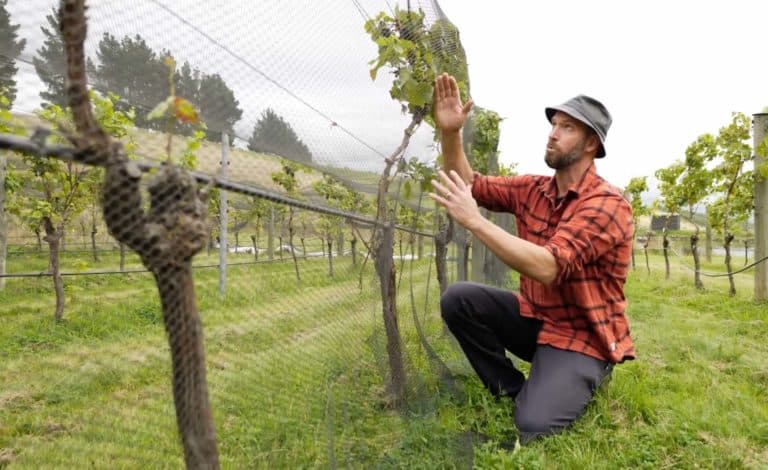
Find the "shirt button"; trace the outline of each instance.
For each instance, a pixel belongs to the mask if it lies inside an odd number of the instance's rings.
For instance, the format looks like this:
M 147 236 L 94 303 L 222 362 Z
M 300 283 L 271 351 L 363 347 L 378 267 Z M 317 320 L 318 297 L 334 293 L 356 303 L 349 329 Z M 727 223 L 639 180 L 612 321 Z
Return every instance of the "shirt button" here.
M 616 349 L 616 343 L 614 342 L 612 342 L 609 347 L 611 352 L 614 352 Z

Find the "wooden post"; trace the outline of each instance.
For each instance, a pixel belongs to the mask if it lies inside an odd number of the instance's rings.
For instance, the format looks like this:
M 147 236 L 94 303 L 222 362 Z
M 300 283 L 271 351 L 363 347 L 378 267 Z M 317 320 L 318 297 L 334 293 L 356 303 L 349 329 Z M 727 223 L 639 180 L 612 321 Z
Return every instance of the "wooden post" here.
M 755 214 L 755 238 L 754 257 L 755 261 L 763 260 L 768 254 L 768 178 L 758 176 L 755 186 L 754 200 Z M 760 153 L 758 149 L 768 135 L 768 113 L 753 114 L 754 138 L 755 169 L 759 170 L 761 166 L 768 165 L 768 157 L 765 145 Z M 755 266 L 755 275 L 754 296 L 756 301 L 768 301 L 768 261 L 764 261 Z
M 267 244 L 268 254 L 268 259 L 270 262 L 274 260 L 274 242 L 275 220 L 275 210 L 273 205 L 270 205 L 270 214 L 268 228 L 268 240 Z
M 488 283 L 486 268 L 485 264 L 488 251 L 485 245 L 476 239 L 472 241 L 471 252 L 471 257 L 468 263 L 471 267 L 469 275 L 469 279 L 478 283 Z M 481 213 L 487 218 L 491 218 L 489 210 L 484 209 L 480 209 Z
M 705 238 L 705 258 L 708 264 L 712 262 L 712 230 L 711 226 L 709 222 L 709 210 L 707 207 L 705 215 L 706 221 Z
M 227 270 L 227 255 L 228 251 L 227 232 L 228 219 L 227 214 L 227 205 L 228 203 L 226 190 L 220 190 L 220 214 L 219 271 L 219 290 L 220 294 L 224 295 L 226 290 Z M 229 163 L 228 159 L 229 155 L 229 141 L 228 134 L 222 132 L 222 150 L 220 174 L 224 180 L 227 176 L 227 171 Z
M 469 234 L 467 230 L 457 224 L 454 234 L 455 234 L 456 257 L 457 267 L 456 273 L 458 281 L 468 281 L 468 268 L 469 262 L 468 258 L 469 254 Z
M 5 204 L 5 196 L 6 192 L 5 185 L 5 181 L 7 158 L 5 152 L 0 152 L 0 274 L 4 275 L 6 274 L 7 246 L 7 230 L 8 232 Z M 6 280 L 4 277 L 0 277 L 0 290 L 4 289 L 6 284 Z

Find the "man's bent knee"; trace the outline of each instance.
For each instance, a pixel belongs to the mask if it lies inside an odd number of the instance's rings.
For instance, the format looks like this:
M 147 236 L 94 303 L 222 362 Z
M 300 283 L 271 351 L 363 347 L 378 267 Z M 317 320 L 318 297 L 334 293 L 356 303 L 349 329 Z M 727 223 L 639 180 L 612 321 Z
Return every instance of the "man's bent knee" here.
M 562 430 L 564 427 L 555 423 L 556 422 L 540 410 L 531 409 L 531 407 L 520 407 L 518 403 L 515 412 L 515 423 L 519 433 L 520 444 L 526 444 L 540 437 L 555 434 Z
M 476 287 L 473 283 L 467 282 L 457 282 L 449 286 L 442 295 L 440 301 L 440 308 L 442 317 L 448 326 L 456 319 L 457 315 L 465 314 L 466 300 L 471 293 Z

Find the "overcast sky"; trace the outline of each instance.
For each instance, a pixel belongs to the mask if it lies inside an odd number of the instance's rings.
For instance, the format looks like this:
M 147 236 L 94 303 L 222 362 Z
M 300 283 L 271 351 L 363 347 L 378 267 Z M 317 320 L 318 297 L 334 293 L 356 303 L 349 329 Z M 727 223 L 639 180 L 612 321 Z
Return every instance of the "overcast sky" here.
M 752 114 L 768 105 L 768 0 L 705 0 L 697 2 L 652 1 L 630 2 L 600 0 L 529 2 L 442 0 L 439 5 L 460 31 L 469 64 L 472 95 L 478 104 L 502 114 L 501 161 L 518 163 L 518 171 L 551 174 L 542 161 L 548 130 L 543 108 L 584 92 L 604 102 L 615 119 L 606 141 L 607 157 L 597 163 L 599 172 L 616 185 L 624 186 L 632 176 L 646 176 L 684 156 L 685 147 L 703 132 L 715 132 L 730 121 L 732 110 Z M 142 34 L 154 50 L 170 49 L 180 61 L 188 60 L 205 73 L 220 73 L 234 90 L 244 112 L 237 130 L 246 139 L 263 110 L 270 106 L 286 117 L 312 149 L 319 162 L 364 169 L 379 163 L 398 145 L 409 119 L 387 95 L 392 76 L 385 72 L 373 83 L 368 74 L 368 62 L 376 56 L 376 48 L 362 29 L 365 17 L 394 6 L 396 0 L 309 0 L 227 1 L 214 8 L 197 0 L 103 0 L 91 2 L 88 49 L 91 55 L 104 30 L 118 37 Z M 24 55 L 30 59 L 42 42 L 39 27 L 56 0 L 10 0 L 8 7 L 28 42 Z M 28 111 L 37 107 L 40 84 L 31 66 L 22 64 L 18 105 Z M 423 126 L 406 155 L 430 155 L 431 130 Z M 412 5 L 429 5 L 429 0 L 412 0 Z
M 598 0 L 529 2 L 442 0 L 440 6 L 459 30 L 467 54 L 473 98 L 479 105 L 496 110 L 504 117 L 500 144 L 502 161 L 519 163 L 519 171 L 550 174 L 542 160 L 548 131 L 543 107 L 560 103 L 583 92 L 605 103 L 615 120 L 606 140 L 607 158 L 598 161 L 598 172 L 621 187 L 633 176 L 652 175 L 654 171 L 684 157 L 685 148 L 702 133 L 715 133 L 730 121 L 733 110 L 752 115 L 768 104 L 768 0 L 705 0 L 694 2 L 651 0 L 636 2 Z

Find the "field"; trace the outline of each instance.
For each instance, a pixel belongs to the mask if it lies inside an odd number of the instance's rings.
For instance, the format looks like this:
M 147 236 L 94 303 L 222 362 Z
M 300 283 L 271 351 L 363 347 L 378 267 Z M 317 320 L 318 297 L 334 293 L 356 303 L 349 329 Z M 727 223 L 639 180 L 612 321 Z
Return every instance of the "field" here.
M 569 432 L 514 450 L 513 406 L 507 401 L 496 402 L 483 391 L 451 339 L 443 333 L 437 312 L 437 285 L 429 258 L 403 265 L 398 301 L 409 374 L 409 408 L 403 412 L 392 409 L 383 397 L 386 367 L 377 288 L 368 262 L 362 286 L 349 257 L 335 258 L 335 277 L 329 278 L 326 259 L 301 260 L 302 282 L 296 281 L 291 261 L 230 266 L 227 293 L 219 295 L 217 269 L 196 270 L 197 299 L 205 326 L 208 377 L 223 468 L 470 468 L 766 468 L 768 461 L 768 323 L 765 306 L 751 302 L 752 285 L 749 273 L 739 275 L 737 297 L 727 297 L 727 278 L 705 278 L 705 292 L 695 291 L 687 260 L 675 259 L 672 280 L 663 279 L 663 259 L 652 256 L 650 276 L 639 252 L 638 267 L 628 282 L 629 314 L 640 359 L 617 367 L 611 382 L 601 390 L 583 418 Z M 169 359 L 156 292 L 149 274 L 65 277 L 68 304 L 62 324 L 52 322 L 53 296 L 48 278 L 10 279 L 0 298 L 0 468 L 178 468 L 183 465 L 170 392 Z M 438 379 L 416 335 L 411 308 L 411 285 L 418 315 L 431 345 L 455 374 L 456 383 Z M 44 255 L 31 253 L 10 260 L 9 272 L 45 270 Z M 75 271 L 86 254 L 64 254 L 63 271 Z M 88 261 L 90 270 L 117 266 L 116 254 L 105 254 L 99 263 Z M 216 252 L 196 260 L 197 264 L 215 263 Z M 720 258 L 703 269 L 723 272 Z

